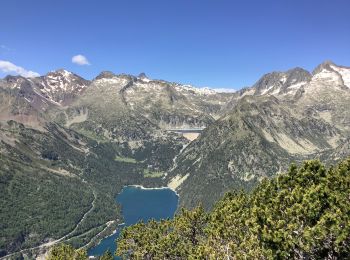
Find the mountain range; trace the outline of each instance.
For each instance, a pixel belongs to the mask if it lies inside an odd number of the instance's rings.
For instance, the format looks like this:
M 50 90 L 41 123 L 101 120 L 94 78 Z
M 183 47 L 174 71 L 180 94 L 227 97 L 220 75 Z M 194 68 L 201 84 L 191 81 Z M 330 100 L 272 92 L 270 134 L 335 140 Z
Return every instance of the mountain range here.
M 8 76 L 0 80 L 0 200 L 0 257 L 17 252 L 29 254 L 61 241 L 67 241 L 78 246 L 93 243 L 104 232 L 109 233 L 120 221 L 120 209 L 113 199 L 124 185 L 137 184 L 151 187 L 168 186 L 177 191 L 180 197 L 180 207 L 193 207 L 201 203 L 208 210 L 226 192 L 233 189 L 250 190 L 265 178 L 269 178 L 286 171 L 289 164 L 307 159 L 319 158 L 332 164 L 350 154 L 350 68 L 328 61 L 321 64 L 312 72 L 299 68 L 266 74 L 252 86 L 233 93 L 220 93 L 210 89 L 199 89 L 192 86 L 148 78 L 143 72 L 138 76 L 103 72 L 91 81 L 65 70 L 57 70 L 37 78 L 26 78 L 19 76 Z M 179 132 L 201 129 L 199 138 L 189 140 Z

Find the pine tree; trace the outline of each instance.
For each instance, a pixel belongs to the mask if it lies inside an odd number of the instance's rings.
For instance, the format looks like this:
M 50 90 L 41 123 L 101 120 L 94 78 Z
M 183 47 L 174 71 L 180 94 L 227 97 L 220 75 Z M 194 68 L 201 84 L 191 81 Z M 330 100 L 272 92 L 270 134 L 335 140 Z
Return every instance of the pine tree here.
M 86 250 L 80 249 L 75 250 L 72 246 L 64 244 L 61 244 L 51 249 L 47 258 L 47 260 L 84 260 L 88 259 L 87 253 Z

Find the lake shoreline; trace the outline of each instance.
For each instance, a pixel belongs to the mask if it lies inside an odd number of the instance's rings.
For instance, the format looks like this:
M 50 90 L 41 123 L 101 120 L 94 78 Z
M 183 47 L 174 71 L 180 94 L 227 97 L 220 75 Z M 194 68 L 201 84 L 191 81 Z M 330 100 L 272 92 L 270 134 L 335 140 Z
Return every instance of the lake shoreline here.
M 178 198 L 180 197 L 178 193 L 173 189 L 167 186 L 157 187 L 145 187 L 141 185 L 135 184 L 131 185 L 124 185 L 122 189 L 116 196 L 116 197 L 122 193 L 124 188 L 131 187 L 133 187 L 138 188 L 144 190 L 164 190 L 168 189 L 174 192 Z M 96 244 L 98 244 L 104 239 L 114 235 L 117 231 L 118 228 L 120 228 L 120 226 L 124 226 L 125 224 L 125 222 L 119 224 L 117 224 L 117 228 L 110 233 L 100 238 Z M 90 248 L 91 247 L 87 248 L 90 249 Z
M 145 187 L 141 185 L 126 185 L 122 188 L 127 187 L 134 187 L 139 188 L 143 190 L 164 190 L 168 189 L 172 191 L 179 197 L 180 197 L 176 190 L 168 186 L 156 187 Z
M 119 223 L 114 230 L 110 230 L 107 234 L 99 239 L 97 244 L 88 249 L 88 254 L 90 259 L 97 259 L 97 257 L 103 254 L 106 250 L 115 251 L 116 244 L 116 240 L 119 236 L 122 229 L 127 226 L 135 224 L 140 220 L 146 222 L 151 219 L 161 219 L 172 218 L 176 211 L 178 204 L 179 196 L 174 190 L 169 187 L 164 186 L 162 187 L 143 187 L 145 186 L 134 184 L 136 185 L 125 185 L 120 192 L 115 196 L 116 203 L 121 204 L 122 208 L 121 210 L 123 217 L 123 223 Z

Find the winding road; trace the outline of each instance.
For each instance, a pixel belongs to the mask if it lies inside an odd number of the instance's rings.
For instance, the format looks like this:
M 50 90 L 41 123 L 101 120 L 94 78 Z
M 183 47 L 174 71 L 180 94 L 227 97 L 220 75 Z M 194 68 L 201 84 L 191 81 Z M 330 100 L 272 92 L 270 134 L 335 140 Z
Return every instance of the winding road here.
M 92 191 L 94 198 L 91 204 L 91 206 L 89 210 L 84 213 L 84 214 L 80 220 L 76 225 L 72 231 L 65 235 L 60 238 L 53 241 L 48 242 L 35 247 L 24 249 L 21 250 L 7 255 L 2 257 L 0 257 L 0 259 L 6 259 L 19 253 L 23 253 L 29 251 L 40 249 L 44 249 L 45 248 L 50 247 L 65 240 L 70 237 L 71 238 L 75 236 L 69 237 L 74 234 L 74 232 L 78 229 L 81 224 L 86 218 L 89 213 L 95 208 L 95 204 L 97 197 L 95 190 L 89 185 L 92 190 Z M 81 180 L 85 182 L 87 181 L 83 180 Z

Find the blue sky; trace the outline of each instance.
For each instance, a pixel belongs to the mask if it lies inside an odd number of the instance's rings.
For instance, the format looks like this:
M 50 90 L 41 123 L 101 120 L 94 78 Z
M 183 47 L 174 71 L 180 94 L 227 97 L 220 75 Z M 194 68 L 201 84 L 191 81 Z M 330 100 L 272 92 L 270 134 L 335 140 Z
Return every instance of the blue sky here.
M 265 73 L 277 70 L 281 71 L 298 66 L 311 70 L 324 60 L 332 60 L 338 64 L 350 66 L 350 0 L 254 0 L 237 1 L 229 0 L 139 0 L 107 1 L 69 0 L 35 1 L 1 0 L 0 5 L 1 10 L 0 24 L 0 69 L 18 71 L 18 67 L 9 67 L 9 61 L 12 65 L 22 67 L 25 74 L 28 70 L 42 74 L 63 67 L 90 80 L 104 70 L 108 70 L 118 73 L 138 74 L 143 71 L 151 78 L 163 79 L 200 86 L 235 88 L 251 85 Z M 79 54 L 85 56 L 91 65 L 79 65 L 72 62 L 72 57 Z M 0 72 L 1 78 L 10 72 Z

